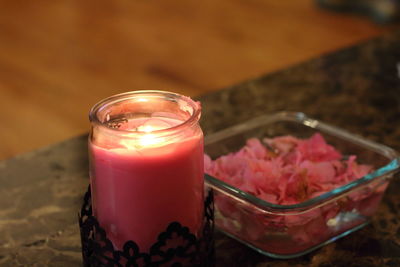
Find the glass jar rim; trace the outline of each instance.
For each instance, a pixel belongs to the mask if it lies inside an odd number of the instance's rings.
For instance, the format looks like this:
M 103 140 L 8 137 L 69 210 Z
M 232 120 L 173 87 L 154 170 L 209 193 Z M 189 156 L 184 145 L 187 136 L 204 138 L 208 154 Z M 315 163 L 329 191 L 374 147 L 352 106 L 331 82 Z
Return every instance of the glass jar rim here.
M 140 97 L 150 96 L 173 100 L 177 102 L 180 100 L 185 102 L 191 107 L 192 111 L 189 118 L 176 125 L 167 128 L 154 130 L 152 133 L 163 134 L 179 131 L 185 128 L 193 125 L 198 123 L 201 115 L 201 107 L 200 103 L 193 100 L 189 97 L 176 93 L 168 91 L 156 90 L 137 90 L 135 91 L 131 91 L 118 94 L 105 98 L 98 102 L 90 109 L 89 114 L 89 119 L 92 124 L 102 127 L 106 129 L 115 133 L 124 134 L 148 134 L 148 132 L 135 130 L 136 131 L 128 130 L 122 130 L 118 128 L 114 128 L 110 127 L 105 123 L 100 120 L 98 116 L 98 112 L 107 107 L 113 104 L 118 103 Z

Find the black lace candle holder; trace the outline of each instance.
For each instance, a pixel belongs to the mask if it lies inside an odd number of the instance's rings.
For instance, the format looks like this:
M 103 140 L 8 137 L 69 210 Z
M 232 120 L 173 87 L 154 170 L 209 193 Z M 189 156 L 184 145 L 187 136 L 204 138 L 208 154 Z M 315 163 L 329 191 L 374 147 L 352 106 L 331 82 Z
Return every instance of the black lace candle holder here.
M 158 235 L 158 240 L 151 247 L 148 253 L 141 252 L 137 244 L 131 240 L 125 243 L 122 250 L 116 250 L 111 242 L 107 237 L 106 231 L 101 226 L 92 213 L 90 186 L 84 197 L 84 202 L 79 215 L 79 222 L 82 246 L 83 266 L 142 266 L 147 267 L 170 266 L 174 267 L 183 266 L 194 266 L 205 267 L 214 265 L 214 241 L 213 237 L 214 227 L 214 217 L 213 192 L 209 191 L 204 204 L 204 224 L 201 238 L 197 238 L 194 234 L 190 233 L 188 227 L 183 226 L 178 222 L 172 222 L 166 227 L 165 231 Z

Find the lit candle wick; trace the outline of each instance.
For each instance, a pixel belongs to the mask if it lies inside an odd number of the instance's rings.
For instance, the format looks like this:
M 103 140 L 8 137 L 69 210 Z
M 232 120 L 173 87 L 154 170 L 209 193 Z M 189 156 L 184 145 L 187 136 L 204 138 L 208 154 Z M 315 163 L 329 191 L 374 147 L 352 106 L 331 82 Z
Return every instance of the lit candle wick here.
M 149 125 L 143 125 L 141 126 L 140 126 L 136 129 L 139 131 L 149 133 L 153 131 L 154 130 L 153 126 Z
M 140 146 L 145 147 L 151 146 L 161 142 L 160 140 L 156 140 L 158 139 L 152 134 L 147 134 L 143 136 L 139 139 Z
M 160 142 L 161 141 L 156 139 L 154 134 L 146 134 L 141 137 L 140 136 L 139 142 L 140 146 L 145 147 L 154 145 Z M 150 125 L 143 125 L 138 127 L 138 131 L 149 133 L 151 133 L 154 129 L 154 127 Z
M 131 139 L 121 140 L 120 143 L 127 148 L 133 148 L 139 150 L 146 148 L 152 148 L 164 145 L 168 143 L 166 139 L 160 136 L 161 135 L 155 131 L 167 129 L 179 124 L 181 122 L 168 119 L 162 118 L 164 119 L 156 118 L 151 118 L 143 120 L 131 122 L 130 127 L 132 131 L 138 133 L 137 138 Z
M 151 133 L 159 128 L 151 125 L 139 125 L 135 130 L 137 131 L 147 133 L 142 135 L 137 139 L 135 140 L 122 140 L 121 143 L 128 148 L 133 147 L 137 149 L 142 149 L 142 148 L 155 146 L 164 142 L 164 139 L 159 137 L 158 138 L 156 134 Z

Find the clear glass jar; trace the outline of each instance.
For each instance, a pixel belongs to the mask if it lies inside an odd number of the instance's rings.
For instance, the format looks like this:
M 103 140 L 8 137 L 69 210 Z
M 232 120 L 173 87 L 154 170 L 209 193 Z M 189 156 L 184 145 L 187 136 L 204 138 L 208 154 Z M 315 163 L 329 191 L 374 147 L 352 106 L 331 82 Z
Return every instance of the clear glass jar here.
M 177 222 L 189 228 L 190 232 L 198 236 L 202 229 L 204 202 L 203 134 L 199 124 L 201 112 L 200 104 L 183 95 L 162 91 L 134 91 L 113 96 L 99 102 L 90 110 L 91 131 L 89 139 L 90 173 L 93 213 L 116 249 L 122 249 L 124 243 L 129 240 L 136 242 L 142 252 L 148 251 L 151 245 L 156 242 L 159 234 L 164 231 L 171 222 Z

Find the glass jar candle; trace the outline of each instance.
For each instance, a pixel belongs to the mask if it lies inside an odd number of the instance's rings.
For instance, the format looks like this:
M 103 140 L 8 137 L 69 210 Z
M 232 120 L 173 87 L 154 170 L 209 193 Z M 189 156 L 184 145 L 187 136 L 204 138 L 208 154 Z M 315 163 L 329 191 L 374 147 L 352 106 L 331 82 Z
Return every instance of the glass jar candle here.
M 202 229 L 204 203 L 203 134 L 198 122 L 201 114 L 200 104 L 183 95 L 162 91 L 135 91 L 113 96 L 99 102 L 90 110 L 91 132 L 89 138 L 90 177 L 93 213 L 116 249 L 122 250 L 125 241 L 133 240 L 142 252 L 147 252 L 156 241 L 159 234 L 164 231 L 170 223 L 177 222 L 189 228 L 190 232 L 199 237 Z

